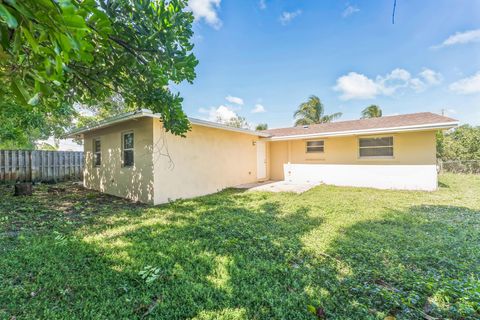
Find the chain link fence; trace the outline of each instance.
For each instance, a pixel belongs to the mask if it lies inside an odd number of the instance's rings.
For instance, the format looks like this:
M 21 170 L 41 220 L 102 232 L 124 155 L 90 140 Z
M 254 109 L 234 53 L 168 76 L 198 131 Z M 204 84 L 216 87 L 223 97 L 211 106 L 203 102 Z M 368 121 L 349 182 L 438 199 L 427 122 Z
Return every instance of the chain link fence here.
M 438 171 L 441 172 L 459 173 L 470 174 L 480 174 L 480 160 L 442 160 L 438 159 Z

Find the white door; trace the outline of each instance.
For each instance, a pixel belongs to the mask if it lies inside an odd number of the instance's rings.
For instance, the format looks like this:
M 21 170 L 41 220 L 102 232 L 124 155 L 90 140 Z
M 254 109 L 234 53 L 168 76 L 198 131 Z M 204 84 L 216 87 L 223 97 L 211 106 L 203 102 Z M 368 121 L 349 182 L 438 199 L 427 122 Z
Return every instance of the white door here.
M 257 141 L 256 145 L 257 147 L 257 178 L 258 180 L 265 179 L 266 177 L 267 170 L 266 165 L 267 165 L 266 152 L 266 145 L 264 141 Z

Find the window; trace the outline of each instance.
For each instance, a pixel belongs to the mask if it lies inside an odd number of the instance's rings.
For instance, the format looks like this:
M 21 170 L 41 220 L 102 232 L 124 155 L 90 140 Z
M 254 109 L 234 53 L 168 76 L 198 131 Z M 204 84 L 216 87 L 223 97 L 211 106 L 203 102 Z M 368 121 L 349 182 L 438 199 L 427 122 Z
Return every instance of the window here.
M 133 132 L 123 133 L 122 139 L 123 159 L 123 166 L 126 167 L 130 167 L 134 165 L 134 136 Z
M 324 151 L 324 141 L 322 140 L 318 140 L 320 141 L 307 141 L 306 144 L 306 152 L 309 153 L 323 153 Z
M 387 137 L 365 138 L 359 138 L 359 154 L 360 158 L 365 157 L 369 158 L 374 157 L 393 157 L 393 136 Z
M 100 166 L 101 164 L 101 142 L 99 138 L 93 140 L 94 159 L 94 165 L 96 166 Z

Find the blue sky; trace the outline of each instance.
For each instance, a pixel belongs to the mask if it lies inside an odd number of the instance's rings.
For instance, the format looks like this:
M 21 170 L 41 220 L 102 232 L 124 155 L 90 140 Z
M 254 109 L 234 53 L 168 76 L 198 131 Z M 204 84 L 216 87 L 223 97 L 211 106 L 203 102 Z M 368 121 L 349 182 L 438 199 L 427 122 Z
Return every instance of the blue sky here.
M 195 53 L 200 62 L 197 68 L 197 77 L 192 85 L 183 84 L 173 87 L 184 96 L 184 108 L 190 116 L 214 120 L 217 116 L 228 117 L 237 114 L 245 117 L 253 125 L 264 122 L 271 128 L 293 125 L 292 115 L 297 106 L 313 94 L 319 96 L 325 105 L 327 113 L 343 112 L 343 120 L 359 118 L 361 109 L 371 104 L 380 105 L 386 115 L 425 111 L 440 112 L 444 108 L 446 115 L 459 119 L 462 123 L 480 124 L 480 1 L 444 0 L 419 1 L 409 0 L 397 0 L 396 21 L 391 23 L 393 0 L 372 1 L 256 0 L 190 0 L 190 7 L 196 17 L 194 28 Z

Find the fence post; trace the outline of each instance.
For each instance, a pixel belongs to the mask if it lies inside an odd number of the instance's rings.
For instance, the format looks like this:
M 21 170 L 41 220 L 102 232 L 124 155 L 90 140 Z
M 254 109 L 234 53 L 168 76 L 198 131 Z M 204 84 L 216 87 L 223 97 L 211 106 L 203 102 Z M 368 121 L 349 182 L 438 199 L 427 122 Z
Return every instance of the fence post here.
M 0 151 L 0 180 L 5 180 L 5 151 L 1 150 Z
M 21 181 L 25 181 L 25 152 L 24 150 L 20 150 L 19 152 L 18 150 L 18 173 L 19 171 L 18 180 Z
M 16 181 L 17 179 L 17 151 L 13 150 L 11 152 L 11 176 L 12 178 L 10 179 Z
M 30 152 L 30 178 L 32 182 L 35 182 L 36 178 L 36 151 L 34 150 Z
M 81 162 L 81 174 L 80 178 L 82 182 L 83 183 L 85 164 L 84 152 L 80 154 Z
M 41 180 L 45 180 L 46 176 L 46 168 L 45 161 L 46 157 L 45 155 L 45 151 L 39 151 L 39 164 L 40 178 Z
M 58 152 L 54 152 L 53 154 L 54 170 L 54 181 L 57 181 L 59 177 L 59 154 Z
M 79 154 L 75 153 L 73 155 L 74 160 L 75 158 L 74 165 L 73 167 L 75 168 L 75 179 L 79 178 L 78 177 L 78 155 Z
M 31 181 L 31 151 L 24 151 L 25 155 L 24 160 L 25 161 L 24 165 L 25 171 L 25 181 Z
M 5 174 L 6 180 L 11 180 L 11 176 L 10 161 L 10 152 L 11 151 L 7 150 L 5 152 Z
M 72 173 L 71 166 L 72 162 L 71 158 L 72 158 L 71 154 L 73 153 L 71 152 L 67 152 L 67 162 L 68 166 L 67 175 L 69 180 L 71 179 Z

